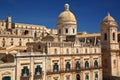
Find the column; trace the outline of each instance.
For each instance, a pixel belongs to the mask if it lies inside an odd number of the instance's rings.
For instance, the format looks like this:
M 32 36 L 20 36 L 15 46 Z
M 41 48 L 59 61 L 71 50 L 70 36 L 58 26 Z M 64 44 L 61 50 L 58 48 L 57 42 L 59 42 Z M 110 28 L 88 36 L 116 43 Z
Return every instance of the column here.
M 64 73 L 63 73 L 61 74 L 60 75 L 60 80 L 64 80 Z
M 80 68 L 83 69 L 84 68 L 84 64 L 83 61 L 84 63 L 83 57 L 80 57 Z
M 102 69 L 99 70 L 99 75 L 98 76 L 99 80 L 103 80 L 102 71 Z
M 90 57 L 90 61 L 89 65 L 90 63 L 90 68 L 93 68 L 93 60 L 91 55 Z
M 99 67 L 102 67 L 101 55 L 99 57 Z
M 30 70 L 29 68 L 30 72 L 30 80 L 33 80 L 34 78 L 34 72 L 33 74 L 34 70 L 34 60 L 32 56 L 33 52 L 33 50 L 30 55 Z
M 94 45 L 96 45 L 96 39 L 97 39 L 95 35 L 94 41 Z
M 74 70 L 75 70 L 75 60 L 73 56 L 71 57 L 72 59 L 71 64 L 72 62 L 71 66 L 72 65 L 71 69 Z
M 84 80 L 83 76 L 84 78 L 83 73 L 83 72 L 81 70 L 80 79 L 80 80 Z
M 16 77 L 17 75 L 17 80 L 20 80 L 21 75 L 22 77 L 21 72 L 21 67 L 19 58 L 17 58 L 16 69 L 17 67 L 16 71 L 17 69 Z
M 93 70 L 91 70 L 89 75 L 91 76 L 89 76 L 90 80 L 94 80 L 93 74 Z

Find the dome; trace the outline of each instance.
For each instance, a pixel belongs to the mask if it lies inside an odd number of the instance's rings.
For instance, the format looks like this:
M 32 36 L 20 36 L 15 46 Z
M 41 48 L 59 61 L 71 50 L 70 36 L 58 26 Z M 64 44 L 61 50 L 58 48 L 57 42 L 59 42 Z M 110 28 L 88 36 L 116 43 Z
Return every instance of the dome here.
M 110 13 L 108 13 L 108 15 L 102 20 L 105 21 L 115 21 L 115 20 L 111 15 L 110 17 Z
M 59 15 L 58 19 L 57 24 L 64 22 L 69 22 L 67 21 L 71 22 L 75 22 L 76 24 L 76 19 L 74 15 L 69 9 L 69 5 L 67 4 L 65 4 L 65 10 Z
M 103 20 L 101 24 L 101 27 L 105 26 L 104 27 L 106 26 L 106 28 L 109 24 L 109 27 L 117 27 L 118 26 L 116 21 L 115 20 L 112 16 L 111 17 L 109 12 L 108 14 Z

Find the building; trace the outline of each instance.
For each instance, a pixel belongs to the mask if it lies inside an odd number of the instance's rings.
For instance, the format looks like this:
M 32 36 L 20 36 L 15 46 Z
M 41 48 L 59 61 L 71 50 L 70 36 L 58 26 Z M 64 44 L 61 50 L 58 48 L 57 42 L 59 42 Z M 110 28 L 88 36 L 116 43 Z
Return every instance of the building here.
M 119 66 L 120 68 L 120 64 L 119 41 L 119 33 L 117 30 L 117 26 L 118 26 L 114 18 L 110 16 L 110 14 L 107 15 L 102 21 L 100 25 L 100 30 L 101 33 L 88 34 L 87 32 L 77 32 L 77 21 L 74 14 L 69 10 L 69 5 L 65 3 L 65 10 L 58 16 L 57 25 L 57 31 L 48 29 L 43 26 L 39 26 L 26 24 L 11 23 L 11 17 L 8 17 L 7 21 L 2 21 L 0 22 L 1 34 L 0 38 L 1 40 L 0 60 L 0 76 L 1 80 L 119 80 L 120 78 L 120 71 Z M 22 42 L 20 46 L 20 39 L 21 39 L 23 43 Z M 7 42 L 6 39 L 10 39 Z M 13 43 L 10 42 L 13 41 Z

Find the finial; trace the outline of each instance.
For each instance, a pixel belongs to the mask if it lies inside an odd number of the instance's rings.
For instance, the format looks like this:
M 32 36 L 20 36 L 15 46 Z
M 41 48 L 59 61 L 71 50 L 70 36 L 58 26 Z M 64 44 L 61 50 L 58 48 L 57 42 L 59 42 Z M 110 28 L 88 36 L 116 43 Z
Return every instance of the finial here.
M 110 16 L 110 13 L 108 11 L 108 16 Z
M 65 4 L 64 8 L 65 6 L 65 10 L 69 10 L 69 4 Z

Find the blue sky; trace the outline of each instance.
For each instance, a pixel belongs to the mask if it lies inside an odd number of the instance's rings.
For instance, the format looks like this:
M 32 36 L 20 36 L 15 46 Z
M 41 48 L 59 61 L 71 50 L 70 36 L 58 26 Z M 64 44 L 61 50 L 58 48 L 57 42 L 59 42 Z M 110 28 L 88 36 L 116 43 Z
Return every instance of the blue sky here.
M 0 20 L 5 20 L 7 15 L 12 16 L 12 21 L 15 22 L 20 23 L 37 24 L 47 26 L 49 28 L 57 28 L 56 25 L 57 19 L 59 15 L 64 9 L 64 4 L 67 3 L 70 5 L 70 9 L 75 15 L 77 20 L 78 26 L 78 30 L 79 32 L 86 31 L 89 33 L 96 33 L 100 32 L 100 24 L 103 19 L 107 14 L 109 11 L 112 17 L 113 15 L 119 26 L 120 24 L 120 0 L 0 0 Z

